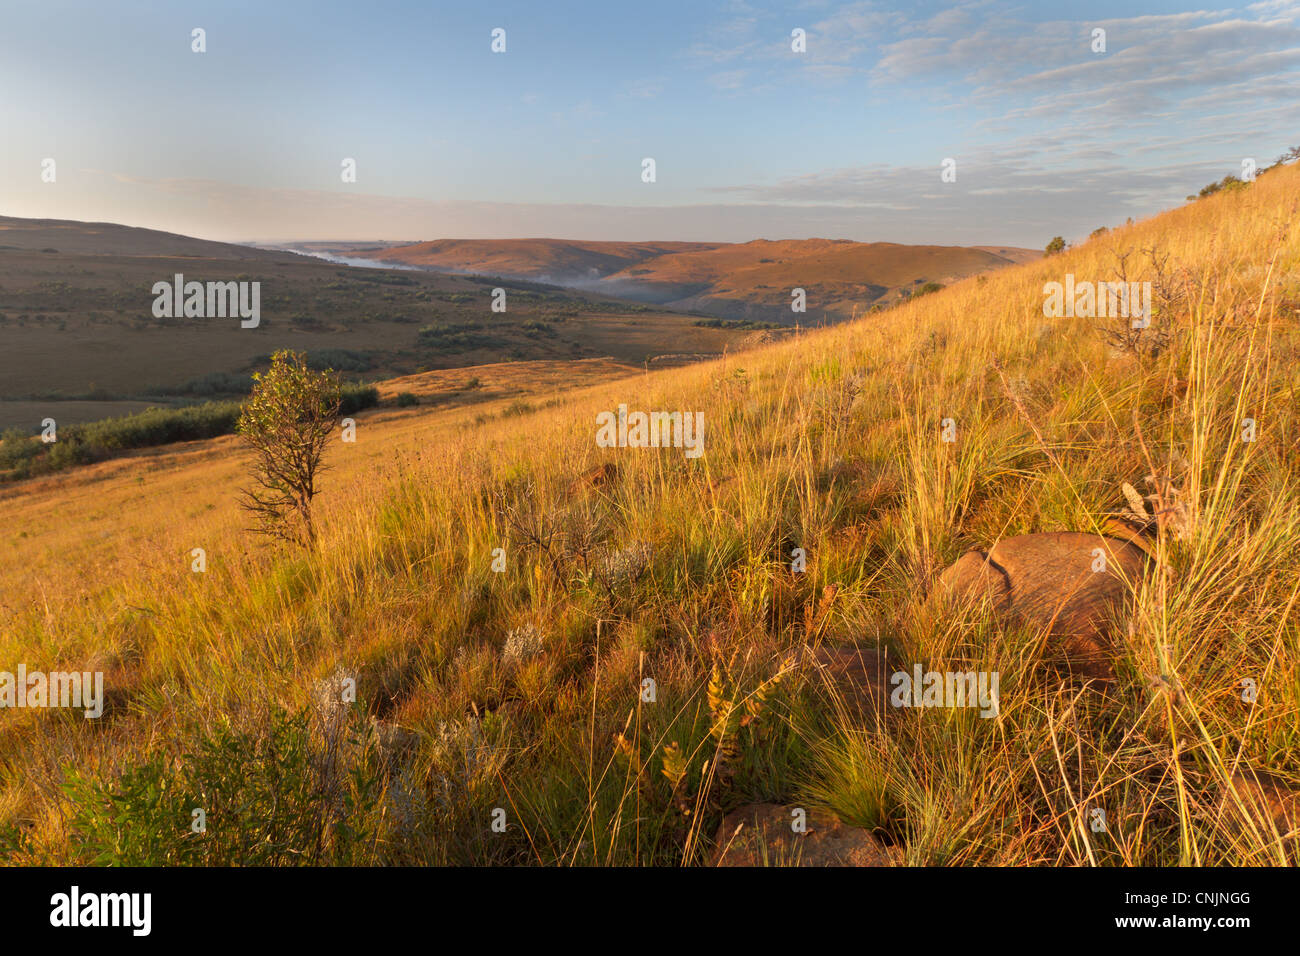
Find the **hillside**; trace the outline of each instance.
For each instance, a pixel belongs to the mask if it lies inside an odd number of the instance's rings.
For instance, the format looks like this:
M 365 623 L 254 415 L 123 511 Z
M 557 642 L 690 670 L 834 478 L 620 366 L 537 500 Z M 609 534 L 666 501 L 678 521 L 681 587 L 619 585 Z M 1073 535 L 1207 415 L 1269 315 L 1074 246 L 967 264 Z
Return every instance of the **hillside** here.
M 716 248 L 717 243 L 660 242 L 605 242 L 538 238 L 534 239 L 471 240 L 446 239 L 357 252 L 357 256 L 447 271 L 530 279 L 561 284 L 597 280 L 664 255 L 704 251 Z
M 823 240 L 781 241 L 758 240 L 743 244 L 682 253 L 667 253 L 634 269 L 625 269 L 608 277 L 605 288 L 677 308 L 694 308 L 735 318 L 791 319 L 791 289 L 805 288 L 811 315 L 842 318 L 890 303 L 930 281 L 945 285 L 966 277 L 1040 256 L 1026 249 L 1003 255 L 982 249 Z
M 263 250 L 112 224 L 1 218 L 0 229 L 0 432 L 11 426 L 34 430 L 47 415 L 67 424 L 135 412 L 143 408 L 241 394 L 275 349 L 293 347 L 355 379 L 377 379 L 494 362 L 606 357 L 639 365 L 662 354 L 716 355 L 742 345 L 746 331 L 696 326 L 697 318 L 597 294 L 528 282 L 377 268 L 350 268 L 284 251 Z M 260 316 L 256 328 L 241 328 L 238 319 L 154 316 L 154 283 L 171 281 L 179 273 L 188 281 L 260 283 Z M 492 311 L 493 288 L 506 290 L 506 312 Z
M 692 309 L 728 319 L 745 319 L 794 324 L 797 319 L 838 321 L 876 306 L 890 304 L 929 281 L 946 285 L 967 276 L 1040 257 L 1042 253 L 1017 248 L 921 246 L 819 239 L 720 243 L 630 243 L 531 239 L 523 240 L 443 240 L 348 253 L 378 261 L 443 270 L 533 279 L 581 288 L 678 309 Z M 807 294 L 807 312 L 800 316 L 791 312 L 791 289 L 804 288 Z
M 1300 356 L 1300 167 L 1291 167 L 1046 258 L 967 278 L 892 311 L 714 362 L 582 383 L 566 392 L 542 382 L 528 402 L 375 411 L 358 417 L 358 442 L 331 447 L 319 502 L 320 539 L 302 554 L 261 545 L 235 503 L 246 454 L 232 438 L 101 465 L 7 492 L 0 517 L 0 655 L 33 668 L 103 670 L 109 695 L 104 718 L 34 708 L 0 712 L 0 850 L 7 862 L 694 865 L 713 859 L 725 813 L 757 803 L 835 814 L 891 862 L 913 865 L 1293 865 L 1300 861 L 1293 812 L 1300 785 L 1300 403 L 1294 371 Z M 1114 651 L 1114 679 L 1099 686 L 1062 670 L 1044 631 L 1003 625 L 983 607 L 938 614 L 926 598 L 939 572 L 969 548 L 1035 531 L 1094 530 L 1151 474 L 1172 515 L 1152 543 L 1160 569 L 1142 580 Z M 1000 713 L 893 708 L 831 666 L 848 651 L 898 668 L 1001 673 Z M 1105 280 L 1151 281 L 1156 314 L 1147 333 L 1089 318 L 1045 318 L 1044 285 L 1070 277 Z M 622 406 L 703 413 L 705 451 L 598 447 L 596 416 Z M 211 809 L 206 836 L 190 836 L 195 801 Z M 805 549 L 806 571 L 792 570 L 793 549 Z M 207 570 L 190 570 L 201 546 Z M 339 693 L 354 678 L 356 703 Z
M 69 220 L 29 219 L 0 216 L 0 252 L 24 251 L 50 254 L 137 257 L 176 257 L 212 260 L 248 260 L 261 263 L 291 261 L 291 254 L 232 244 L 199 239 L 161 231 L 112 223 L 92 223 Z

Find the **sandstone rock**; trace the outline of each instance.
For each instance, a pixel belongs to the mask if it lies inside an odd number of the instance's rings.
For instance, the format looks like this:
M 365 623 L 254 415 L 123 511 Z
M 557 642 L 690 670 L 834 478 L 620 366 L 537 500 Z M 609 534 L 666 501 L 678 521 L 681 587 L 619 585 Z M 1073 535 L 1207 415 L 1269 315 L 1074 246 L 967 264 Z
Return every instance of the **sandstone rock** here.
M 934 596 L 942 602 L 970 602 L 989 599 L 996 613 L 1024 623 L 1046 628 L 1053 639 L 1048 652 L 1080 676 L 1105 680 L 1114 677 L 1112 625 L 1127 609 L 1133 589 L 1152 558 L 1138 535 L 1119 536 L 1071 532 L 1020 535 L 999 541 L 988 550 L 974 550 L 962 556 L 939 577 Z
M 1233 773 L 1232 782 L 1242 803 L 1256 814 L 1271 819 L 1279 834 L 1285 836 L 1300 832 L 1300 791 L 1275 774 L 1259 771 L 1251 772 Z M 1223 809 L 1231 817 L 1240 817 L 1240 812 L 1232 813 L 1230 809 L 1238 806 L 1230 793 L 1225 792 L 1223 799 Z
M 752 804 L 734 811 L 723 819 L 715 839 L 716 848 L 711 858 L 711 865 L 733 867 L 782 866 L 894 866 L 893 855 L 866 830 L 845 825 L 833 813 L 815 809 L 807 811 L 805 832 L 799 833 L 792 830 L 793 808 L 774 804 Z
M 866 710 L 887 711 L 890 691 L 889 678 L 894 668 L 884 647 L 841 646 L 837 647 L 823 646 L 814 651 L 809 649 L 805 656 L 806 663 L 828 683 L 848 703 L 857 705 Z

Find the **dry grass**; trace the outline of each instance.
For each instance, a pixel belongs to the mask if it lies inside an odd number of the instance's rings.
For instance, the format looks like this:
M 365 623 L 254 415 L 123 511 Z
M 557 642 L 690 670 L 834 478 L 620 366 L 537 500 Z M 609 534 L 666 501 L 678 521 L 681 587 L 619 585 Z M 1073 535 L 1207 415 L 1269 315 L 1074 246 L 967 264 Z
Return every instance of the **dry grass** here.
M 481 423 L 474 408 L 380 414 L 331 459 L 316 550 L 300 555 L 263 548 L 241 531 L 233 502 L 243 462 L 231 441 L 108 464 L 5 499 L 1 659 L 48 669 L 96 664 L 117 694 L 109 715 L 97 722 L 52 711 L 3 714 L 0 803 L 11 860 L 72 861 L 103 845 L 138 846 L 147 828 L 176 828 L 172 850 L 118 852 L 117 859 L 230 860 L 188 835 L 189 817 L 149 815 L 132 804 L 116 824 L 85 809 L 149 755 L 179 766 L 231 726 L 259 740 L 275 712 L 320 709 L 317 685 L 341 669 L 359 680 L 353 750 L 317 729 L 316 790 L 351 794 L 312 860 L 445 863 L 649 864 L 702 862 L 723 811 L 755 799 L 823 806 L 876 831 L 912 864 L 1192 865 L 1296 863 L 1296 840 L 1250 794 L 1252 773 L 1283 789 L 1300 786 L 1299 445 L 1297 310 L 1300 306 L 1299 168 L 1270 172 L 1253 186 L 1114 231 L 1064 255 L 967 281 L 889 313 L 728 360 L 586 387 Z M 1043 635 L 999 626 L 982 614 L 935 620 L 920 608 L 932 576 L 969 546 L 1011 533 L 1093 528 L 1151 473 L 1172 479 L 1180 534 L 1168 522 L 1156 545 L 1168 569 L 1143 584 L 1110 688 L 1081 687 L 1042 665 Z M 795 663 L 800 649 L 823 642 L 883 645 L 931 670 L 999 670 L 1002 714 L 988 721 L 967 710 L 908 710 L 866 719 Z M 1042 318 L 1044 281 L 1114 279 L 1117 253 L 1140 279 L 1151 248 L 1168 257 L 1155 324 L 1171 336 L 1159 356 L 1112 354 L 1091 320 Z M 703 410 L 706 455 L 690 461 L 678 450 L 597 449 L 594 415 L 623 401 L 632 408 Z M 375 779 L 375 787 L 337 785 L 342 766 Z M 210 791 L 228 802 L 240 784 L 215 772 Z M 207 574 L 189 572 L 189 548 L 207 548 Z M 91 789 L 60 789 L 69 768 L 86 776 Z M 608 461 L 619 467 L 596 483 L 577 480 Z M 807 549 L 808 572 L 790 573 L 794 547 Z M 940 442 L 941 420 L 955 421 L 957 442 Z M 1256 420 L 1256 441 L 1240 441 L 1242 419 Z M 1253 704 L 1241 698 L 1247 677 L 1260 689 Z M 495 548 L 505 548 L 506 571 L 492 572 Z M 345 839 L 345 818 L 366 840 Z

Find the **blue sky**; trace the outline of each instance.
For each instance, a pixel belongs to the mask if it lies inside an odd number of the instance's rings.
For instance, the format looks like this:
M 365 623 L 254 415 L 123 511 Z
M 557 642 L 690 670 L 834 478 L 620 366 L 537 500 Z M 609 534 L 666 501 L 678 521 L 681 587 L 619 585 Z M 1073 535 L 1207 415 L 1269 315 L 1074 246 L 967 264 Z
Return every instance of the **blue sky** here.
M 43 0 L 0 11 L 0 214 L 114 221 L 230 240 L 555 236 L 564 238 L 734 240 L 820 236 L 866 240 L 1035 246 L 1164 209 L 1252 157 L 1263 166 L 1300 137 L 1300 0 L 1277 0 L 1209 11 L 1171 3 L 1122 2 L 910 4 L 865 2 L 423 2 L 82 2 Z M 339 179 L 344 157 L 357 160 L 357 182 Z M 641 182 L 642 158 L 656 160 L 657 182 Z M 190 51 L 194 27 L 206 30 L 207 53 Z M 941 162 L 956 159 L 957 182 L 940 182 Z M 506 53 L 489 49 L 495 27 L 506 29 Z M 807 53 L 791 51 L 794 28 L 807 32 Z M 45 158 L 56 160 L 56 182 L 40 181 Z M 1106 30 L 1106 52 L 1091 49 L 1096 28 Z

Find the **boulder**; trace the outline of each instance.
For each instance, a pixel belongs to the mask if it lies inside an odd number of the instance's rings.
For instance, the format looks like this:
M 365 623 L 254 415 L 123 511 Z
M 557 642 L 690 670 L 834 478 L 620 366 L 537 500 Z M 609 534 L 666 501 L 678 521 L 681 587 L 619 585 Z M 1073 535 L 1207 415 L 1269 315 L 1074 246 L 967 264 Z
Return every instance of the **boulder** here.
M 796 832 L 792 826 L 797 808 L 764 803 L 747 805 L 726 815 L 720 825 L 715 839 L 716 847 L 710 861 L 711 865 L 729 867 L 787 866 L 830 866 L 867 867 L 895 865 L 894 856 L 865 829 L 844 825 L 832 812 L 814 809 L 806 810 L 804 832 Z
M 996 613 L 1024 624 L 1045 628 L 1050 634 L 1049 656 L 1062 661 L 1075 675 L 1107 681 L 1114 676 L 1113 625 L 1127 612 L 1134 588 L 1152 559 L 1144 541 L 1137 535 L 1122 537 L 1118 533 L 1105 535 L 1074 532 L 1036 533 L 1003 539 L 989 548 L 969 551 L 941 574 L 934 595 L 941 602 L 973 603 L 988 599 Z
M 847 704 L 859 706 L 862 710 L 887 712 L 890 689 L 889 678 L 895 667 L 884 647 L 822 646 L 814 650 L 808 649 L 805 654 L 805 663 L 840 695 Z
M 1262 771 L 1236 773 L 1232 775 L 1232 784 L 1242 803 L 1257 816 L 1266 819 L 1271 819 L 1279 834 L 1284 837 L 1300 832 L 1300 790 L 1277 775 Z M 1231 793 L 1225 792 L 1223 799 L 1223 811 L 1233 820 L 1241 814 L 1231 812 L 1237 805 Z

